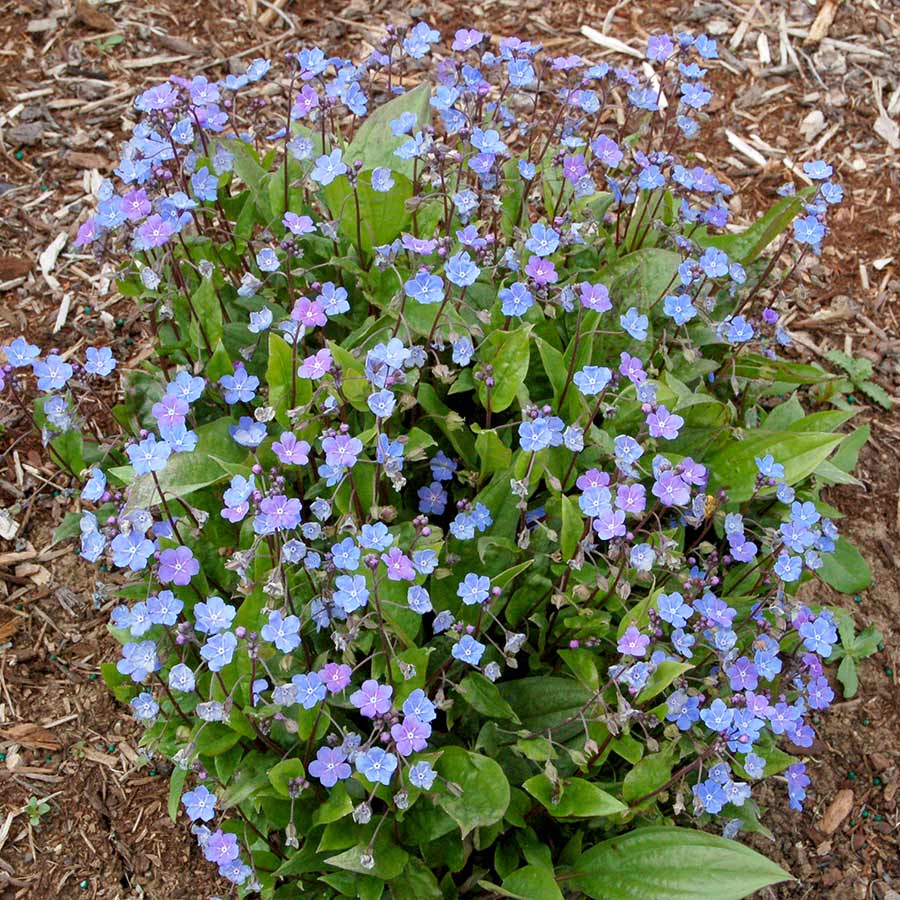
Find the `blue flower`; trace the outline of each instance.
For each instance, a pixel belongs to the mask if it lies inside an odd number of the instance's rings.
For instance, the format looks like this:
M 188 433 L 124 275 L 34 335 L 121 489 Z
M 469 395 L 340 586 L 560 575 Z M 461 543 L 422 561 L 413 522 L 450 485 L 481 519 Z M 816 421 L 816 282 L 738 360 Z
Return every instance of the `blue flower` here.
M 32 363 L 33 371 L 37 378 L 38 389 L 45 392 L 49 392 L 63 389 L 73 374 L 73 367 L 59 356 L 55 354 L 49 354 L 45 361 L 37 360 Z
M 437 774 L 429 762 L 425 761 L 421 761 L 416 763 L 409 768 L 407 776 L 411 785 L 420 789 L 429 790 L 432 786 L 435 780 Z
M 683 325 L 692 319 L 697 315 L 697 310 L 693 305 L 689 294 L 679 294 L 677 295 L 667 295 L 664 299 L 663 309 L 665 314 L 674 320 L 677 325 Z
M 464 635 L 452 648 L 451 653 L 454 658 L 474 666 L 478 665 L 486 648 L 484 644 L 482 644 L 469 635 Z
M 88 347 L 86 351 L 86 361 L 84 367 L 89 374 L 97 375 L 103 377 L 108 376 L 116 367 L 116 361 L 110 348 L 106 346 L 98 348 L 94 347 Z
M 355 763 L 357 771 L 365 777 L 370 783 L 389 785 L 392 779 L 393 774 L 397 767 L 397 757 L 378 747 L 372 747 L 365 753 L 356 754 Z
M 288 615 L 285 619 L 279 611 L 274 611 L 269 614 L 268 622 L 262 628 L 260 633 L 263 640 L 273 643 L 277 649 L 284 653 L 289 653 L 300 646 L 301 641 L 299 636 L 300 620 L 296 615 Z
M 793 582 L 798 580 L 802 571 L 802 558 L 798 556 L 793 556 L 783 550 L 779 555 L 774 566 L 774 571 L 784 582 Z
M 9 344 L 2 348 L 6 356 L 7 362 L 14 368 L 19 368 L 27 366 L 33 366 L 39 355 L 39 348 L 35 345 L 28 343 L 22 336 L 18 337 Z
M 811 215 L 803 218 L 799 218 L 793 222 L 793 227 L 795 240 L 800 244 L 805 244 L 815 248 L 820 244 L 826 233 L 826 228 L 815 216 Z
M 330 154 L 321 156 L 317 159 L 314 167 L 310 174 L 310 178 L 323 186 L 327 186 L 338 177 L 345 174 L 349 169 L 342 160 L 342 155 L 341 150 L 336 148 Z
M 296 690 L 297 701 L 305 710 L 313 709 L 326 698 L 327 686 L 318 673 L 312 672 L 307 674 L 299 674 L 292 677 L 291 682 Z
M 406 296 L 423 304 L 438 304 L 444 299 L 444 286 L 443 281 L 439 276 L 433 275 L 424 270 L 422 270 L 404 284 L 404 292 Z
M 530 236 L 525 242 L 525 247 L 532 253 L 540 257 L 548 256 L 556 251 L 559 245 L 559 235 L 557 231 L 550 227 L 536 222 L 530 229 Z
M 481 604 L 489 598 L 490 594 L 490 579 L 486 576 L 480 576 L 475 573 L 468 573 L 457 587 L 457 596 L 460 597 L 465 605 L 474 605 Z
M 395 183 L 390 169 L 383 167 L 376 167 L 371 174 L 371 184 L 374 191 L 381 193 L 387 193 L 394 187 Z
M 620 324 L 625 331 L 635 340 L 642 341 L 646 339 L 648 333 L 649 321 L 648 317 L 639 313 L 636 307 L 630 307 L 624 315 L 620 316 Z
M 669 594 L 661 593 L 657 599 L 658 610 L 660 618 L 677 628 L 683 628 L 695 612 L 689 604 L 685 603 L 682 594 L 676 591 Z
M 111 546 L 114 564 L 122 569 L 127 567 L 130 571 L 137 572 L 145 568 L 150 557 L 155 551 L 155 545 L 135 529 L 127 534 L 119 534 L 113 539 Z
M 237 639 L 231 631 L 226 631 L 213 636 L 201 647 L 200 655 L 207 662 L 209 669 L 213 672 L 218 672 L 227 665 L 231 663 L 237 644 Z
M 445 273 L 449 281 L 460 287 L 465 287 L 474 283 L 480 272 L 467 251 L 462 251 L 449 258 L 445 266 Z
M 507 288 L 501 288 L 498 293 L 501 304 L 501 312 L 507 316 L 522 316 L 534 305 L 533 296 L 525 284 L 521 282 L 514 282 Z
M 805 621 L 800 625 L 798 630 L 805 648 L 810 651 L 818 654 L 824 658 L 830 656 L 833 646 L 837 641 L 837 633 L 834 627 L 825 615 L 819 615 L 813 622 Z
M 225 375 L 220 378 L 219 383 L 225 390 L 225 399 L 227 403 L 232 404 L 240 402 L 249 402 L 254 399 L 256 390 L 260 383 L 258 377 L 249 374 L 243 366 L 238 366 L 233 375 Z

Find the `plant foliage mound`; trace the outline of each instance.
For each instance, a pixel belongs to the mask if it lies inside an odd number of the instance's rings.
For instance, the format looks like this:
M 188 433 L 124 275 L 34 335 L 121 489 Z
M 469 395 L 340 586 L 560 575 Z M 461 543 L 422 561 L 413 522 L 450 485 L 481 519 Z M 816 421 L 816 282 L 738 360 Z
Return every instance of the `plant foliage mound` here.
M 861 438 L 839 432 L 849 413 L 803 410 L 804 387 L 829 380 L 820 369 L 782 359 L 784 284 L 805 256 L 820 253 L 829 208 L 842 198 L 826 162 L 807 163 L 764 216 L 744 231 L 730 224 L 731 188 L 692 151 L 711 93 L 703 80 L 716 43 L 703 35 L 654 36 L 638 72 L 543 53 L 538 44 L 461 29 L 447 48 L 424 22 L 389 37 L 361 64 L 302 48 L 275 67 L 261 59 L 218 82 L 173 77 L 137 97 L 138 123 L 77 242 L 121 268 L 120 290 L 140 306 L 155 334 L 152 356 L 123 373 L 107 347 L 90 347 L 80 363 L 17 339 L 6 347 L 5 381 L 19 399 L 36 386 L 36 420 L 55 459 L 87 481 L 61 536 L 80 535 L 81 555 L 106 570 L 121 658 L 103 674 L 145 727 L 144 748 L 173 762 L 169 812 L 189 818 L 203 852 L 239 896 L 429 900 L 447 897 L 734 899 L 789 876 L 733 839 L 741 830 L 764 832 L 753 786 L 776 775 L 799 810 L 809 780 L 800 754 L 814 742 L 813 717 L 834 699 L 824 667 L 838 640 L 836 614 L 795 594 L 809 579 L 856 591 L 869 577 L 859 554 L 839 536 L 819 487 L 849 481 Z M 103 379 L 121 376 L 125 402 L 105 412 Z

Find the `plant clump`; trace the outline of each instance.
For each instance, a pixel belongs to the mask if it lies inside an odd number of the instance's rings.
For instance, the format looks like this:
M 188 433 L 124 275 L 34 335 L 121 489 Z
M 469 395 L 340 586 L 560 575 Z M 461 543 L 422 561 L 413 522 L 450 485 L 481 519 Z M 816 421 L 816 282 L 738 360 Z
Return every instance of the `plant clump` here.
M 775 776 L 799 810 L 809 781 L 801 755 L 814 741 L 813 716 L 835 697 L 824 667 L 838 641 L 835 614 L 795 596 L 801 583 L 818 578 L 851 592 L 866 582 L 865 563 L 840 536 L 819 490 L 852 467 L 842 412 L 804 410 L 804 388 L 829 379 L 819 368 L 782 359 L 784 284 L 806 255 L 819 254 L 840 189 L 827 162 L 810 162 L 760 220 L 742 231 L 730 223 L 731 187 L 693 151 L 711 93 L 703 78 L 717 45 L 705 35 L 653 36 L 639 72 L 546 53 L 535 43 L 459 29 L 447 49 L 426 23 L 390 33 L 361 64 L 305 47 L 274 66 L 261 59 L 219 81 L 173 77 L 136 98 L 139 121 L 77 242 L 121 269 L 120 291 L 137 302 L 153 329 L 152 356 L 125 373 L 102 345 L 77 361 L 17 339 L 5 348 L 7 388 L 24 404 L 33 371 L 36 422 L 54 459 L 86 482 L 60 536 L 78 536 L 81 555 L 111 573 L 105 590 L 119 598 L 110 628 L 123 647 L 103 676 L 145 727 L 144 751 L 172 761 L 170 814 L 186 814 L 203 852 L 239 896 L 332 898 L 631 897 L 741 897 L 787 874 L 732 839 L 742 831 L 764 831 L 752 787 Z M 102 381 L 121 376 L 124 401 L 106 411 Z

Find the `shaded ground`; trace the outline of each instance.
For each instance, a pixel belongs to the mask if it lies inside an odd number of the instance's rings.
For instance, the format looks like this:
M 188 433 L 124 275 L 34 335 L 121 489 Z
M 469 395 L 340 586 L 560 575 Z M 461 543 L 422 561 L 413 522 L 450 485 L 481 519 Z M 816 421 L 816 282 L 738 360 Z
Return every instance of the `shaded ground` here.
M 581 35 L 585 25 L 641 48 L 652 30 L 705 29 L 718 38 L 723 56 L 709 76 L 717 92 L 702 152 L 739 191 L 747 217 L 768 204 L 790 168 L 819 155 L 831 159 L 848 194 L 823 258 L 802 271 L 789 324 L 808 355 L 839 348 L 868 356 L 888 394 L 900 396 L 898 293 L 900 209 L 895 123 L 900 119 L 900 8 L 889 0 L 820 0 L 819 5 L 761 0 L 710 2 L 486 0 L 476 4 L 425 2 L 412 6 L 381 0 L 328 4 L 316 0 L 185 3 L 124 0 L 103 5 L 7 0 L 0 14 L 0 343 L 23 330 L 39 344 L 71 348 L 100 339 L 135 366 L 147 348 L 141 322 L 88 257 L 65 248 L 44 279 L 37 258 L 60 234 L 70 240 L 91 206 L 86 194 L 111 168 L 116 146 L 131 126 L 130 100 L 138 90 L 172 71 L 222 73 L 241 65 L 234 55 L 271 55 L 314 42 L 361 56 L 386 22 L 422 16 L 446 33 L 464 24 L 535 39 L 566 52 L 621 60 Z M 0 505 L 18 528 L 14 537 L 0 516 L 0 647 L 0 898 L 194 899 L 214 894 L 216 882 L 182 821 L 176 827 L 165 817 L 166 773 L 154 770 L 136 753 L 138 734 L 96 677 L 100 664 L 115 653 L 104 632 L 110 604 L 95 594 L 96 570 L 49 543 L 52 528 L 69 504 L 66 479 L 47 465 L 15 408 L 0 405 Z M 862 453 L 857 474 L 865 487 L 835 489 L 830 497 L 847 515 L 846 532 L 865 551 L 877 579 L 857 603 L 844 599 L 863 625 L 875 622 L 885 635 L 885 650 L 861 665 L 859 696 L 822 716 L 819 741 L 808 755 L 814 777 L 811 813 L 788 814 L 780 788 L 771 789 L 766 820 L 777 840 L 756 844 L 801 880 L 765 893 L 766 897 L 897 900 L 900 885 L 897 836 L 900 739 L 897 679 L 900 596 L 898 529 L 900 415 L 861 404 L 856 424 L 871 423 L 872 440 Z M 821 818 L 841 789 L 853 791 L 851 810 L 830 837 L 820 830 Z M 32 794 L 50 805 L 38 828 L 30 828 L 21 809 Z M 808 40 L 822 7 L 837 9 L 824 40 Z

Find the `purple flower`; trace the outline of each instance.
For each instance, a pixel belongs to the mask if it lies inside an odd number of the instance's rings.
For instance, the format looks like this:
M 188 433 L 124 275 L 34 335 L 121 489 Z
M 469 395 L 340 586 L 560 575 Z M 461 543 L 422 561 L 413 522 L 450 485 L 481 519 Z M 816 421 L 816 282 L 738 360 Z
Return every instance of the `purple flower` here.
M 612 306 L 606 286 L 602 284 L 595 285 L 586 281 L 579 284 L 581 305 L 586 308 L 598 312 L 602 312 L 610 310 Z
M 418 492 L 419 504 L 419 511 L 424 514 L 441 515 L 445 511 L 448 495 L 439 481 L 434 481 L 428 486 L 419 488 Z
M 746 657 L 740 656 L 727 670 L 727 672 L 732 690 L 736 691 L 745 690 L 755 690 L 758 684 L 758 672 L 756 667 L 752 661 Z
M 398 753 L 404 757 L 425 749 L 432 730 L 429 724 L 418 720 L 413 716 L 406 716 L 400 724 L 396 724 L 391 729 L 391 736 L 394 741 Z
M 335 748 L 321 747 L 317 752 L 316 759 L 309 764 L 308 770 L 311 775 L 319 780 L 324 787 L 331 788 L 340 780 L 348 779 L 352 772 L 351 768 L 347 763 L 347 756 L 340 747 Z
M 650 436 L 670 440 L 677 438 L 680 429 L 684 424 L 684 420 L 681 416 L 669 412 L 665 405 L 660 405 L 655 412 L 651 412 L 646 418 Z
M 392 581 L 414 581 L 416 576 L 411 560 L 397 547 L 391 547 L 389 551 L 381 556 L 381 561 L 386 565 L 388 579 Z
M 310 444 L 304 440 L 300 440 L 291 432 L 283 432 L 279 440 L 272 443 L 272 450 L 284 465 L 306 465 L 309 461 Z
M 689 503 L 690 497 L 690 488 L 680 476 L 671 471 L 667 471 L 662 473 L 653 485 L 651 491 L 660 501 L 665 506 L 683 506 Z
M 300 524 L 301 516 L 301 501 L 296 498 L 289 498 L 284 495 L 277 495 L 264 498 L 260 503 L 260 511 L 266 518 L 267 523 L 273 530 L 290 530 L 295 528 Z
M 555 283 L 559 277 L 552 260 L 540 256 L 532 255 L 525 268 L 525 272 L 534 282 L 540 286 Z
M 186 416 L 190 408 L 185 401 L 175 396 L 166 394 L 160 401 L 153 405 L 152 412 L 160 428 L 164 427 L 173 428 L 184 424 Z
M 209 837 L 203 850 L 205 858 L 209 861 L 221 866 L 236 860 L 240 853 L 235 834 L 223 832 L 220 828 Z
M 194 557 L 190 548 L 183 546 L 177 548 L 164 550 L 160 555 L 158 577 L 161 583 L 173 583 L 179 586 L 184 586 L 190 583 L 192 577 L 198 574 L 200 570 L 200 564 Z
M 350 702 L 359 709 L 362 715 L 371 718 L 387 713 L 391 707 L 391 700 L 393 693 L 393 687 L 386 685 L 381 685 L 373 679 L 365 680 L 360 689 L 350 695 Z
M 802 810 L 803 806 L 803 801 L 806 796 L 806 787 L 810 784 L 810 780 L 806 772 L 806 766 L 802 763 L 797 763 L 788 767 L 785 773 L 787 781 L 790 808 L 796 810 Z
M 621 537 L 625 535 L 627 530 L 625 523 L 625 513 L 619 509 L 608 508 L 600 512 L 593 522 L 593 529 L 601 540 L 611 540 L 615 537 Z
M 330 466 L 351 468 L 356 464 L 358 455 L 362 452 L 363 446 L 362 442 L 358 439 L 345 434 L 340 434 L 334 437 L 325 438 L 321 444 L 326 455 L 326 463 Z
M 645 656 L 650 641 L 650 637 L 641 633 L 634 625 L 630 625 L 619 639 L 617 645 L 617 649 L 621 654 L 637 657 L 641 657 Z
M 349 665 L 330 662 L 325 665 L 319 674 L 329 693 L 338 693 L 343 690 L 349 685 L 352 671 Z

